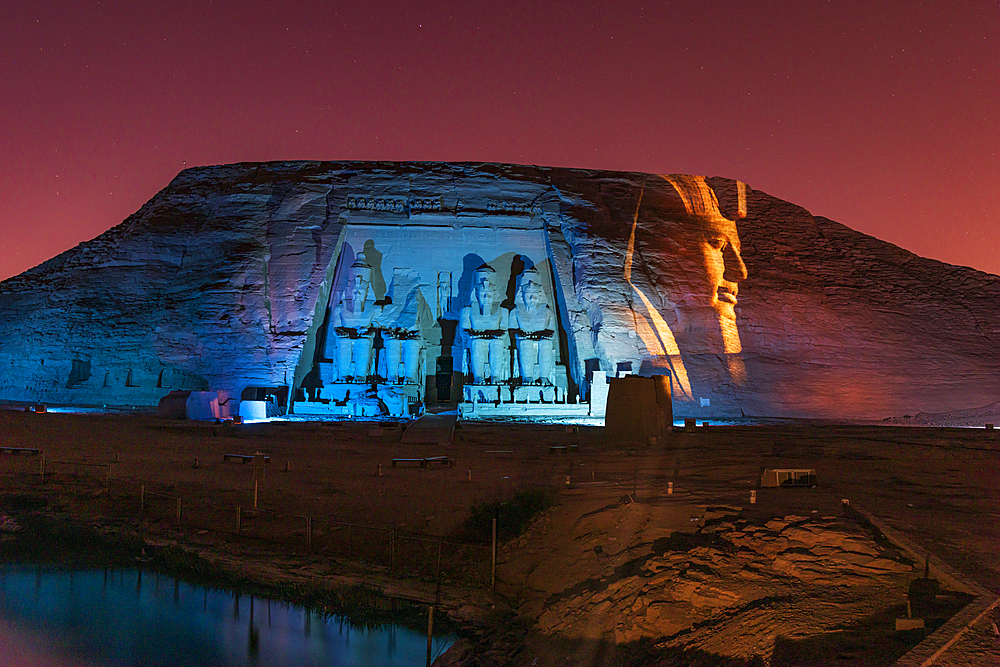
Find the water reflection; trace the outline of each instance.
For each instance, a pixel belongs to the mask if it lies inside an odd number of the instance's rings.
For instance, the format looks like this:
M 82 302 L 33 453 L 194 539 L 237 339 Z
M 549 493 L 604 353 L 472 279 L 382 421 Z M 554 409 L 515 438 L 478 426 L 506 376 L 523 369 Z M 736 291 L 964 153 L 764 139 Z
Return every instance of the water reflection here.
M 97 667 L 178 665 L 235 667 L 326 666 L 420 666 L 425 665 L 426 635 L 398 626 L 369 629 L 352 626 L 346 618 L 323 615 L 298 606 L 194 586 L 167 576 L 134 570 L 114 571 L 74 571 L 5 564 L 0 571 L 0 655 L 7 656 L 5 664 L 38 667 L 90 666 Z M 446 649 L 454 638 L 435 637 L 432 650 L 435 657 Z

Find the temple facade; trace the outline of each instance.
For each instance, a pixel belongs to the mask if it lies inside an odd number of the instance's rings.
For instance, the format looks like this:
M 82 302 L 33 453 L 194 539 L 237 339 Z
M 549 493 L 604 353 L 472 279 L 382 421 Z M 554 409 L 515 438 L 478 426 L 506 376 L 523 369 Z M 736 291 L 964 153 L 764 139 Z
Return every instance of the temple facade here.
M 478 214 L 460 218 L 446 202 L 422 198 L 414 215 L 415 202 L 402 198 L 370 203 L 361 196 L 352 197 L 321 325 L 316 330 L 313 357 L 299 364 L 291 409 L 298 414 L 337 414 L 355 416 L 420 414 L 428 404 L 457 404 L 465 411 L 483 414 L 588 415 L 592 413 L 581 376 L 571 373 L 574 363 L 563 323 L 568 317 L 565 295 L 555 277 L 542 205 L 535 201 L 486 203 Z

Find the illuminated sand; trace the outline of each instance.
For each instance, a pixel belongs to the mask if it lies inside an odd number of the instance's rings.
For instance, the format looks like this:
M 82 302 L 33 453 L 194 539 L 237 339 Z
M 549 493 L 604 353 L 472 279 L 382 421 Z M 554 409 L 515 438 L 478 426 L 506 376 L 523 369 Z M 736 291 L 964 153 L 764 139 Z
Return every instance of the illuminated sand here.
M 984 430 L 847 426 L 723 427 L 674 436 L 656 446 L 636 448 L 603 442 L 601 429 L 583 428 L 576 434 L 555 426 L 462 424 L 452 445 L 402 445 L 385 429 L 380 442 L 372 438 L 372 425 L 277 423 L 229 427 L 128 416 L 35 415 L 0 411 L 6 446 L 44 447 L 48 459 L 107 463 L 119 455 L 113 478 L 184 496 L 193 515 L 231 523 L 233 505 L 252 503 L 252 467 L 222 462 L 223 453 L 265 451 L 272 459 L 261 493 L 262 507 L 452 537 L 474 503 L 508 497 L 516 489 L 545 487 L 558 491 L 558 502 L 523 537 L 501 546 L 496 600 L 469 579 L 449 576 L 442 586 L 442 602 L 451 615 L 488 627 L 475 651 L 481 664 L 567 664 L 605 664 L 619 647 L 654 650 L 671 660 L 694 651 L 746 659 L 755 653 L 774 658 L 773 664 L 827 664 L 885 664 L 885 653 L 865 651 L 864 642 L 892 636 L 885 627 L 903 612 L 907 582 L 922 573 L 841 514 L 841 497 L 874 513 L 971 579 L 994 591 L 1000 588 L 1000 567 L 997 563 L 1000 437 Z M 362 580 L 414 599 L 434 600 L 434 577 L 393 579 L 384 567 L 346 562 L 343 553 L 305 552 L 301 530 L 286 542 L 259 541 L 192 525 L 177 528 L 168 510 L 139 523 L 133 496 L 99 494 L 103 473 L 95 473 L 90 488 L 70 483 L 55 468 L 44 493 L 58 505 L 103 524 L 134 527 L 156 544 L 176 543 L 252 576 L 319 586 Z M 749 506 L 749 494 L 761 466 L 790 465 L 816 468 L 821 487 L 813 490 L 758 489 L 758 504 Z M 35 493 L 34 458 L 3 457 L 4 480 Z M 952 659 L 951 664 L 991 664 L 998 656 L 984 635 L 992 615 L 976 625 L 966 638 L 983 655 Z M 446 455 L 456 459 L 455 468 L 391 468 L 392 458 Z M 549 454 L 549 445 L 579 444 L 579 454 Z M 488 559 L 488 550 L 470 556 L 469 573 Z M 524 623 L 502 622 L 507 605 Z M 730 553 L 726 545 L 741 541 L 749 550 Z M 962 640 L 946 656 L 964 655 Z M 684 632 L 683 619 L 701 626 Z M 591 605 L 611 601 L 600 613 Z M 664 581 L 647 586 L 659 574 Z

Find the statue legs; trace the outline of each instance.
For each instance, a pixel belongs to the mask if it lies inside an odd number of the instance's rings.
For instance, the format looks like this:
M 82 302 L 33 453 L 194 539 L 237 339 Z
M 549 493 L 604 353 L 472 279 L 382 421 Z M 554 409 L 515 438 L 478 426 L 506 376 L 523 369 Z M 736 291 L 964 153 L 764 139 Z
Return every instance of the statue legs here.
M 491 380 L 492 384 L 498 384 L 508 379 L 508 373 L 509 357 L 507 353 L 506 337 L 503 337 L 489 340 L 489 357 Z
M 350 381 L 365 382 L 370 372 L 372 344 L 371 338 L 365 337 L 352 339 L 346 336 L 340 336 L 338 342 L 337 354 L 339 381 L 344 382 Z
M 544 384 L 550 385 L 554 384 L 555 376 L 555 353 L 553 339 L 544 339 L 537 342 L 538 356 L 538 373 Z
M 402 340 L 402 353 L 405 382 L 413 384 L 418 383 L 420 352 L 423 340 L 415 339 Z
M 490 359 L 492 350 L 491 340 L 480 338 L 473 338 L 470 347 L 470 351 L 473 380 L 473 384 L 485 384 L 485 368 L 487 363 Z
M 518 337 L 517 342 L 517 346 L 521 378 L 522 384 L 531 384 L 537 379 L 536 370 L 539 363 L 539 342 L 534 340 L 530 340 Z
M 361 382 L 365 382 L 370 374 L 372 343 L 371 338 L 365 337 L 361 337 L 353 340 L 353 355 L 354 375 L 355 381 Z
M 507 380 L 509 376 L 509 356 L 505 337 L 498 338 L 473 338 L 471 342 L 470 351 L 473 379 L 474 384 L 486 384 L 486 366 L 489 365 L 489 381 L 493 384 L 498 384 Z
M 549 385 L 554 384 L 555 354 L 553 342 L 550 338 L 535 340 L 524 338 L 517 338 L 517 346 L 521 379 L 523 384 L 531 384 L 541 380 L 542 384 Z
M 403 354 L 403 342 L 397 339 L 391 338 L 387 338 L 383 333 L 384 347 L 386 358 L 386 380 L 391 383 L 395 383 L 399 381 L 399 369 Z
M 350 367 L 352 356 L 352 339 L 346 336 L 338 336 L 337 343 L 337 380 L 345 382 L 351 373 Z

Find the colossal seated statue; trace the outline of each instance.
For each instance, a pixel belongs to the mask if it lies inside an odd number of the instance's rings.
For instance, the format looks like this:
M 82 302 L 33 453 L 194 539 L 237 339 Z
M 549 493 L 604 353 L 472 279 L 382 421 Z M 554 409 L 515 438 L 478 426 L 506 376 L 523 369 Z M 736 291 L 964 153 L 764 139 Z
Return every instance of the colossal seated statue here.
M 336 355 L 338 380 L 342 382 L 366 382 L 370 372 L 374 333 L 372 323 L 379 309 L 375 304 L 374 293 L 370 286 L 372 269 L 364 260 L 363 254 L 359 256 L 350 269 L 349 283 L 340 302 L 333 311 L 330 326 L 336 337 L 337 345 Z
M 510 329 L 515 338 L 518 355 L 518 367 L 523 384 L 532 384 L 538 382 L 547 385 L 554 384 L 555 366 L 555 355 L 553 338 L 556 328 L 556 319 L 553 312 L 549 306 L 543 289 L 540 275 L 535 268 L 529 268 L 523 272 L 519 279 L 515 300 L 515 307 L 510 316 Z
M 386 380 L 391 383 L 420 384 L 420 351 L 424 344 L 421 334 L 419 275 L 416 271 L 404 269 L 395 269 L 393 278 L 391 303 L 384 306 L 373 324 L 381 333 L 384 348 L 385 360 Z
M 503 308 L 497 294 L 495 270 L 487 264 L 483 264 L 474 272 L 470 305 L 460 309 L 459 325 L 465 336 L 465 348 L 469 356 L 469 366 L 473 376 L 473 384 L 485 384 L 488 377 L 494 385 L 509 379 L 509 371 L 507 334 L 509 315 L 507 309 Z

